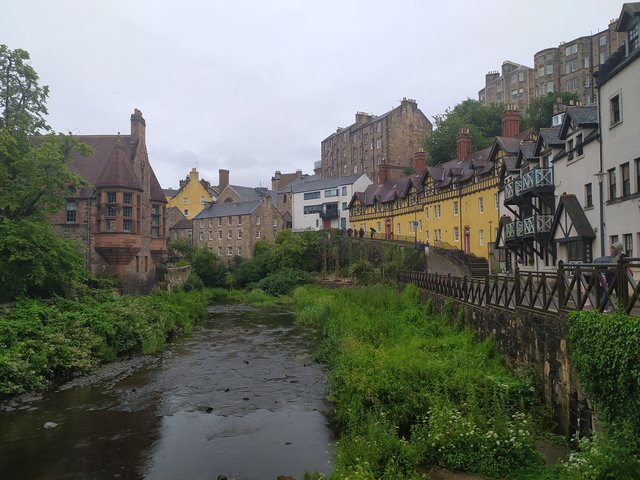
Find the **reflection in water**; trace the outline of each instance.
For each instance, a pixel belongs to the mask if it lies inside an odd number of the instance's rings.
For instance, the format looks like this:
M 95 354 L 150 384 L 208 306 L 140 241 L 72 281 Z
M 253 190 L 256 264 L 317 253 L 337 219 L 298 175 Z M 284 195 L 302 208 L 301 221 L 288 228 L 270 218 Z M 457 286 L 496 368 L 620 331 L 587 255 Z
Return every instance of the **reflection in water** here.
M 301 479 L 305 470 L 331 471 L 331 434 L 322 412 L 325 408 L 322 369 L 310 359 L 316 341 L 310 333 L 295 326 L 289 314 L 268 313 L 241 306 L 212 307 L 209 321 L 202 324 L 188 337 L 180 339 L 161 355 L 134 359 L 107 366 L 95 374 L 42 397 L 11 401 L 0 406 L 0 479 L 100 479 L 104 478 L 187 479 L 214 479 L 221 474 L 238 479 L 271 480 L 284 473 Z M 58 427 L 45 429 L 45 422 L 56 422 Z

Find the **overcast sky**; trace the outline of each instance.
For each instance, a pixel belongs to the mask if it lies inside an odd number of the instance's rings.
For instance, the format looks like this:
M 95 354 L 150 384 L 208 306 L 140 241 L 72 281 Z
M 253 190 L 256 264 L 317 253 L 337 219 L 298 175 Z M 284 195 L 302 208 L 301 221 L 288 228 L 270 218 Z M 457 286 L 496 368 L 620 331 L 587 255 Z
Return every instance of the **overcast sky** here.
M 499 70 L 505 59 L 532 67 L 534 52 L 601 31 L 620 13 L 623 2 L 608 0 L 539 0 L 531 3 L 502 0 L 314 0 L 196 0 L 4 0 L 0 20 L 0 43 L 27 50 L 42 84 L 50 87 L 48 123 L 57 131 L 79 134 L 129 134 L 132 109 L 139 108 L 146 119 L 149 159 L 163 188 L 175 187 L 196 166 L 202 177 L 217 185 L 219 168 L 230 169 L 230 183 L 247 186 L 268 186 L 275 171 L 313 173 L 314 162 L 320 160 L 320 143 L 338 128 L 353 124 L 357 110 L 380 115 L 398 106 L 403 97 L 413 98 L 429 119 L 468 98 L 476 99 L 488 71 Z

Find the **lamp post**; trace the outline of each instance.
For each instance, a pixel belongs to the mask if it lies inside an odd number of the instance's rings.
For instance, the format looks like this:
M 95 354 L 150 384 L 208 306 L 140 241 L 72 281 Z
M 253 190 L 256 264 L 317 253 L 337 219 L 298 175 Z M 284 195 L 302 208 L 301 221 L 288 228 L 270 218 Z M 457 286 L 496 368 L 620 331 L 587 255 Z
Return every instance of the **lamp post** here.
M 604 221 L 604 204 L 603 183 L 603 179 L 606 173 L 602 171 L 593 174 L 597 177 L 599 186 L 599 220 L 600 240 L 600 255 L 601 257 L 605 255 L 605 244 Z

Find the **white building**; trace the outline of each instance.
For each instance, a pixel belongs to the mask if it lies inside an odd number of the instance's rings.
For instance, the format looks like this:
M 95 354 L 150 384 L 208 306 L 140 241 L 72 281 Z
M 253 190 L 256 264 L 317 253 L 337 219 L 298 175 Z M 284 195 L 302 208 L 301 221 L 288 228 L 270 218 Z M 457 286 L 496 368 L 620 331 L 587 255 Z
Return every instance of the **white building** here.
M 616 26 L 616 31 L 626 33 L 625 45 L 602 66 L 596 77 L 599 102 L 598 110 L 602 148 L 601 164 L 598 172 L 602 181 L 604 210 L 599 227 L 598 238 L 603 247 L 601 251 L 608 255 L 608 250 L 605 246 L 617 241 L 622 241 L 627 256 L 638 257 L 640 242 L 640 126 L 640 2 L 624 4 Z
M 318 176 L 310 176 L 293 182 L 278 193 L 291 196 L 292 231 L 315 230 L 334 228 L 347 228 L 349 217 L 348 205 L 355 191 L 364 191 L 372 182 L 366 174 L 335 178 L 323 179 Z

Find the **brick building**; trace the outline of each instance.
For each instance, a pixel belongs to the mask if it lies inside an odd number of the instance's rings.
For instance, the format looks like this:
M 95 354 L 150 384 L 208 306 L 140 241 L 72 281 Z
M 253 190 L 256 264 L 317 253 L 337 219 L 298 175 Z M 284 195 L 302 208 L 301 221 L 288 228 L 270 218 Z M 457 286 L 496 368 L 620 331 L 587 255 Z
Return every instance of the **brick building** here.
M 418 107 L 415 100 L 404 98 L 399 106 L 380 116 L 360 112 L 356 113 L 355 123 L 345 128 L 341 128 L 321 142 L 321 161 L 314 172 L 324 178 L 333 178 L 365 174 L 370 178 L 377 178 L 380 165 L 384 164 L 388 166 L 391 176 L 398 177 L 405 175 L 403 170 L 407 167 L 413 167 L 413 155 L 424 143 L 432 131 L 432 124 Z
M 148 159 L 145 136 L 146 123 L 140 111 L 135 109 L 131 117 L 131 135 L 81 135 L 76 138 L 95 149 L 95 154 L 86 157 L 76 154 L 73 159 L 71 168 L 88 182 L 88 186 L 78 189 L 70 188 L 66 209 L 53 216 L 50 220 L 56 231 L 66 238 L 78 240 L 83 244 L 87 267 L 95 274 L 114 272 L 121 278 L 124 290 L 128 292 L 146 292 L 153 287 L 155 276 L 155 266 L 166 252 L 165 197 Z

